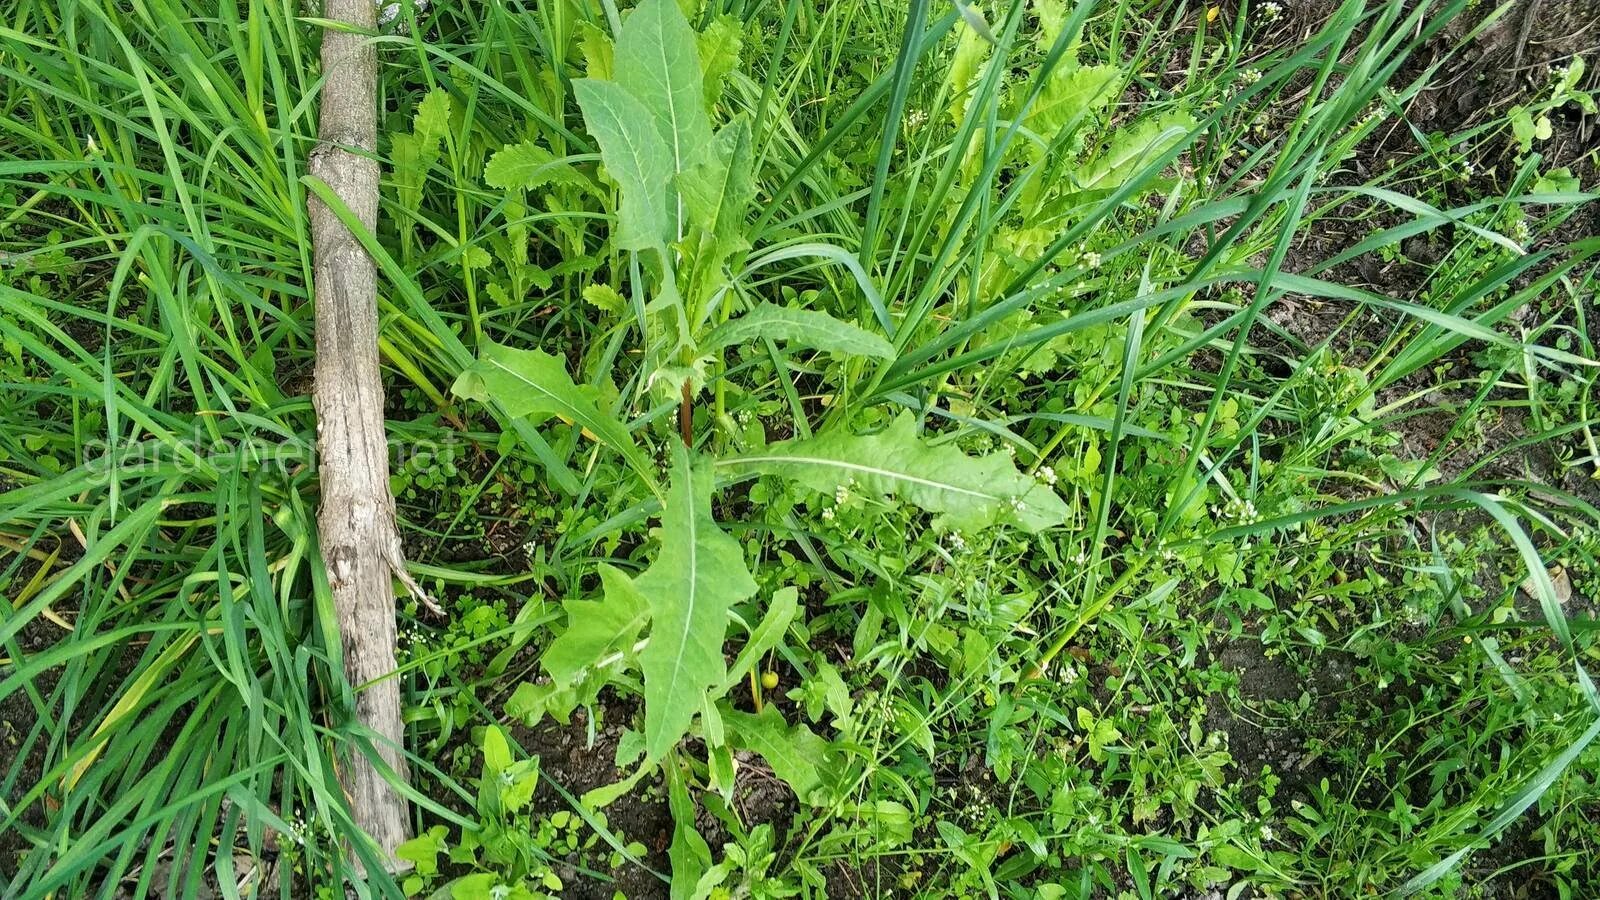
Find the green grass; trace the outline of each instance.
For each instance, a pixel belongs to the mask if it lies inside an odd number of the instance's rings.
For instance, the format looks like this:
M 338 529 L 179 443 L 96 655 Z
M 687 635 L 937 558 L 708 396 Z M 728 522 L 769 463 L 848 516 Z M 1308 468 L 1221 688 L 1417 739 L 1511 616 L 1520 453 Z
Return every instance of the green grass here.
M 577 80 L 626 77 L 615 4 L 431 4 L 378 35 L 385 186 L 376 257 L 396 494 L 414 574 L 451 609 L 444 623 L 401 608 L 418 870 L 368 893 L 467 897 L 559 895 L 700 896 L 1227 896 L 1476 895 L 1498 884 L 1581 898 L 1598 888 L 1593 605 L 1600 590 L 1595 392 L 1596 238 L 1571 236 L 1592 202 L 1497 113 L 1458 135 L 1426 135 L 1410 121 L 1411 99 L 1438 85 L 1445 25 L 1485 15 L 1478 4 L 1343 3 L 1303 42 L 1269 42 L 1261 14 L 1165 4 L 1016 3 L 980 9 L 987 38 L 950 5 L 756 1 L 689 8 L 709 89 L 707 124 L 747 123 L 748 200 L 712 220 L 670 203 L 671 244 L 620 247 L 637 202 Z M 317 548 L 307 196 L 327 190 L 304 173 L 317 113 L 319 23 L 294 3 L 20 2 L 0 24 L 0 597 L 0 881 L 9 896 L 193 896 L 216 880 L 240 896 L 336 894 L 355 835 L 336 780 L 342 754 L 368 752 L 337 667 L 333 615 Z M 697 601 L 732 621 L 721 652 L 662 661 L 652 622 L 693 622 Z M 618 764 L 593 779 L 522 749 L 554 734 Z M 549 176 L 515 185 L 484 173 L 497 154 L 529 141 Z M 766 303 L 795 317 L 724 348 L 715 329 Z M 498 346 L 543 353 L 510 389 L 485 374 Z M 699 470 L 673 461 L 685 381 Z M 1461 161 L 1503 152 L 1494 177 L 1460 178 Z M 1570 85 L 1527 101 L 1536 112 L 1577 101 Z M 726 551 L 715 572 L 675 561 Z M 697 686 L 659 694 L 663 671 Z M 884 430 L 907 414 L 920 434 Z M 709 492 L 703 519 L 682 505 Z

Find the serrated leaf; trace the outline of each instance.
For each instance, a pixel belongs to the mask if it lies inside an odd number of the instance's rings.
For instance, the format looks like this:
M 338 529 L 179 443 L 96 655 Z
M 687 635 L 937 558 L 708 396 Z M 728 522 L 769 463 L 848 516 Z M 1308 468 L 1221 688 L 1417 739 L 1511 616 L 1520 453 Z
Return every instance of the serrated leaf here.
M 591 79 L 575 80 L 574 89 L 587 129 L 598 143 L 606 171 L 622 191 L 615 242 L 619 248 L 630 250 L 654 249 L 664 254 L 666 242 L 674 236 L 670 180 L 674 173 L 673 158 L 642 102 L 616 83 Z
M 949 111 L 953 125 L 960 126 L 972 101 L 971 91 L 977 82 L 978 72 L 983 61 L 987 56 L 992 42 L 985 40 L 974 28 L 961 30 L 946 77 L 953 98 Z
M 750 311 L 715 328 L 702 340 L 702 347 L 710 351 L 765 338 L 794 343 L 814 349 L 851 355 L 888 359 L 895 358 L 894 346 L 884 338 L 822 312 L 762 303 Z
M 801 800 L 809 802 L 817 789 L 825 786 L 824 776 L 828 769 L 828 742 L 803 725 L 789 726 L 775 706 L 767 705 L 760 714 L 751 714 L 725 707 L 722 714 L 731 744 L 734 748 L 758 753 L 767 763 L 776 776 L 790 786 Z
M 428 93 L 419 104 L 413 118 L 413 133 L 425 143 L 435 143 L 445 138 L 449 131 L 452 102 L 448 92 L 436 87 Z
M 397 199 L 403 209 L 414 211 L 420 208 L 426 173 L 440 155 L 440 143 L 448 133 L 451 108 L 450 94 L 441 89 L 435 89 L 427 94 L 419 104 L 414 115 L 411 134 L 396 134 L 391 138 L 390 159 L 393 169 L 392 180 L 396 187 Z
M 722 653 L 729 608 L 755 594 L 756 586 L 747 569 L 740 544 L 719 529 L 711 516 L 710 503 L 713 481 L 709 465 L 702 461 L 691 463 L 686 449 L 675 444 L 674 465 L 659 531 L 661 546 L 655 561 L 634 582 L 649 604 L 652 624 L 649 642 L 639 656 L 644 678 L 646 747 L 650 759 L 662 758 L 687 731 L 708 690 L 722 682 L 727 672 Z
M 565 158 L 557 157 L 550 151 L 531 140 L 506 146 L 492 155 L 484 169 L 484 181 L 491 186 L 506 190 L 533 190 L 552 184 L 588 185 L 586 179 L 569 164 Z
M 674 0 L 645 0 L 626 18 L 616 44 L 615 82 L 640 103 L 669 152 L 672 173 L 686 172 L 712 142 L 711 122 L 706 114 L 702 74 L 697 48 L 697 35 Z
M 452 388 L 454 395 L 482 402 L 495 402 L 508 416 L 540 419 L 556 416 L 583 429 L 585 433 L 619 453 L 648 484 L 654 483 L 651 467 L 623 424 L 600 407 L 594 389 L 576 385 L 567 373 L 562 359 L 535 349 L 516 349 L 485 340 L 482 344 L 478 360 L 458 377 Z
M 687 171 L 678 176 L 677 183 L 690 222 L 708 238 L 702 240 L 698 265 L 717 267 L 732 254 L 750 247 L 744 233 L 745 220 L 754 192 L 750 125 L 742 115 L 718 131 L 711 151 Z
M 950 444 L 932 446 L 917 437 L 914 417 L 908 412 L 899 416 L 888 428 L 875 434 L 860 436 L 840 431 L 774 445 L 759 453 L 722 461 L 718 465 L 732 470 L 775 474 L 790 478 L 820 492 L 831 493 L 841 487 L 883 499 L 896 498 L 943 517 L 946 523 L 958 529 L 975 530 L 1010 521 L 1031 532 L 1065 522 L 1069 509 L 1051 488 L 1017 471 L 1012 459 L 1001 452 L 972 458 Z
M 738 65 L 743 44 L 742 22 L 735 17 L 726 14 L 717 16 L 698 38 L 697 47 L 703 73 L 703 83 L 706 107 L 708 111 L 713 108 L 721 96 L 725 79 Z
M 579 34 L 579 48 L 584 60 L 586 76 L 593 79 L 610 80 L 614 73 L 614 48 L 608 36 L 599 26 L 589 22 L 579 22 L 577 26 Z
M 582 292 L 583 298 L 592 306 L 604 313 L 618 317 L 622 316 L 628 308 L 627 300 L 614 288 L 607 284 L 597 284 L 587 285 Z
M 392 181 L 395 186 L 398 202 L 403 209 L 414 212 L 420 207 L 427 166 L 432 163 L 431 156 L 425 163 L 422 142 L 413 134 L 396 134 L 391 138 L 390 157 L 392 168 Z
M 554 639 L 541 657 L 541 664 L 557 686 L 572 686 L 613 657 L 630 655 L 637 639 L 649 619 L 649 606 L 643 595 L 627 575 L 611 566 L 602 564 L 599 569 L 604 597 L 597 601 L 570 600 L 563 604 L 568 614 L 568 629 Z
M 1114 88 L 1122 73 L 1115 66 L 1081 66 L 1074 64 L 1060 66 L 1054 71 L 1045 87 L 1029 109 L 1025 121 L 1026 126 L 1048 141 L 1054 138 L 1062 128 L 1082 123 L 1086 117 L 1104 107 L 1112 98 Z
M 1195 120 L 1186 113 L 1178 112 L 1158 116 L 1117 131 L 1104 151 L 1096 156 L 1077 177 L 1077 185 L 1080 190 L 1114 190 L 1121 187 L 1136 174 L 1182 141 L 1195 126 Z

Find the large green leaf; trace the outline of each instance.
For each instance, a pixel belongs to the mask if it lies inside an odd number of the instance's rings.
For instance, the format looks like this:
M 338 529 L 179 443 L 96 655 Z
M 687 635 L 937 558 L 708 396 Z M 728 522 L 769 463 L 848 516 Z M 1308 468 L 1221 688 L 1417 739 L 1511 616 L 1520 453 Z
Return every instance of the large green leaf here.
M 570 600 L 563 604 L 568 614 L 567 630 L 554 639 L 541 657 L 541 664 L 558 687 L 572 686 L 614 658 L 625 658 L 631 654 L 638 636 L 649 619 L 649 604 L 630 577 L 611 566 L 602 564 L 599 568 L 604 598 L 598 601 Z
M 752 751 L 760 755 L 772 769 L 774 774 L 790 786 L 802 801 L 813 802 L 813 793 L 828 784 L 828 742 L 803 725 L 789 726 L 775 706 L 768 704 L 759 715 L 747 713 L 724 706 L 721 712 L 730 742 L 735 749 Z
M 697 48 L 703 71 L 703 88 L 708 112 L 713 108 L 722 95 L 725 80 L 738 67 L 743 46 L 743 24 L 740 19 L 730 15 L 718 15 L 697 38 Z
M 886 430 L 865 437 L 838 430 L 808 439 L 783 442 L 756 453 L 720 462 L 719 466 L 738 471 L 770 473 L 791 478 L 820 492 L 859 491 L 880 498 L 896 498 L 942 516 L 951 527 L 972 530 L 1010 521 L 1031 532 L 1058 524 L 1066 520 L 1069 509 L 1050 487 L 1019 472 L 1010 457 L 999 452 L 980 457 L 968 456 L 952 445 L 933 446 L 918 438 L 912 414 L 903 412 Z
M 742 115 L 718 131 L 710 152 L 688 170 L 678 176 L 677 183 L 690 221 L 701 233 L 697 263 L 703 267 L 719 267 L 730 255 L 750 247 L 744 231 L 746 217 L 754 194 L 750 124 Z
M 705 153 L 712 140 L 712 128 L 705 109 L 703 79 L 697 48 L 698 37 L 674 0 L 644 0 L 627 18 L 618 37 L 615 55 L 615 82 L 639 101 L 669 152 L 673 173 L 684 173 Z
M 508 416 L 540 419 L 555 416 L 581 427 L 587 434 L 621 454 L 633 469 L 649 484 L 655 484 L 652 469 L 623 424 L 601 408 L 594 388 L 577 386 L 568 374 L 561 359 L 536 349 L 522 350 L 484 340 L 477 361 L 459 376 L 451 391 L 458 396 L 482 402 L 495 402 Z
M 722 683 L 726 673 L 723 651 L 729 608 L 755 594 L 756 586 L 747 569 L 739 543 L 716 527 L 709 505 L 714 480 L 705 461 L 691 463 L 687 450 L 675 444 L 674 465 L 659 532 L 661 548 L 653 564 L 634 581 L 649 603 L 652 623 L 649 642 L 639 656 L 644 678 L 646 751 L 652 759 L 661 759 L 687 731 L 708 690 Z
M 819 311 L 806 310 L 763 303 L 748 312 L 713 329 L 701 343 L 705 350 L 714 350 L 763 338 L 796 343 L 815 349 L 852 355 L 891 359 L 895 356 L 894 346 L 884 338 Z
M 485 167 L 484 179 L 491 186 L 508 190 L 535 190 L 549 184 L 561 183 L 585 186 L 589 183 L 565 158 L 556 156 L 533 140 L 505 146 L 492 155 Z
M 1052 73 L 1048 82 L 1028 111 L 1025 122 L 1028 127 L 1047 141 L 1052 140 L 1063 127 L 1081 125 L 1085 117 L 1105 106 L 1113 98 L 1113 90 L 1121 76 L 1120 70 L 1113 66 L 1081 66 L 1075 65 L 1061 65 Z
M 574 81 L 574 89 L 587 129 L 599 145 L 606 170 L 622 191 L 616 242 L 621 249 L 665 251 L 666 242 L 674 237 L 674 215 L 669 181 L 675 172 L 672 153 L 652 124 L 650 114 L 640 100 L 616 83 L 585 78 Z
M 413 130 L 411 134 L 395 134 L 391 142 L 391 160 L 393 168 L 393 178 L 399 203 L 406 210 L 415 211 L 420 207 L 427 171 L 439 157 L 441 150 L 440 144 L 448 132 L 451 109 L 451 96 L 443 89 L 435 89 L 427 94 L 419 104 L 413 118 Z
M 1185 112 L 1179 111 L 1157 116 L 1119 130 L 1112 137 L 1105 150 L 1094 158 L 1078 175 L 1077 186 L 1082 190 L 1115 190 L 1125 184 L 1139 172 L 1183 141 L 1195 126 L 1195 120 Z

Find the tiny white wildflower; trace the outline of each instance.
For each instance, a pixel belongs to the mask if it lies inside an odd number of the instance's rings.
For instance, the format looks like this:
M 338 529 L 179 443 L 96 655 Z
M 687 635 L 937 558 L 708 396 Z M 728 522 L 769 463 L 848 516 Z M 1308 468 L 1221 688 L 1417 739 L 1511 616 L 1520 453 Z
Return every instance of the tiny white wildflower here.
M 1262 77 L 1262 73 L 1259 69 L 1249 68 L 1239 72 L 1237 77 L 1240 82 L 1245 85 L 1252 85 L 1260 81 Z
M 1034 476 L 1039 480 L 1048 485 L 1053 486 L 1057 483 L 1058 479 L 1057 475 L 1051 466 L 1046 465 L 1039 467 Z
M 822 520 L 829 522 L 834 521 L 836 515 L 834 509 L 830 507 L 822 510 L 821 514 Z

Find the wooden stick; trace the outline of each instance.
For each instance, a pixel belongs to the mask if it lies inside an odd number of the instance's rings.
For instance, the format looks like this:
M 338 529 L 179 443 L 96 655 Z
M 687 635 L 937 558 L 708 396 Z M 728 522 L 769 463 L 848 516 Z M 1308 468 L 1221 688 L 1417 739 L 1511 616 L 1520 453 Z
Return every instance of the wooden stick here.
M 320 545 L 333 595 L 341 637 L 344 671 L 352 686 L 375 682 L 355 696 L 357 720 L 379 737 L 374 742 L 379 757 L 402 781 L 406 778 L 399 681 L 396 677 L 396 622 L 392 574 L 405 575 L 389 477 L 383 389 L 379 366 L 375 266 L 358 239 L 330 209 L 314 198 L 309 201 L 314 261 L 316 358 L 313 400 L 318 422 L 321 500 L 318 518 Z M 376 55 L 368 34 L 376 28 L 374 0 L 325 0 L 325 18 L 351 26 L 351 32 L 331 27 L 324 32 L 321 54 L 323 73 L 318 145 L 310 154 L 309 172 L 324 181 L 370 233 L 376 229 L 379 198 L 379 165 L 376 159 Z M 356 822 L 398 870 L 394 849 L 409 837 L 406 801 L 365 754 L 355 752 L 341 778 Z

